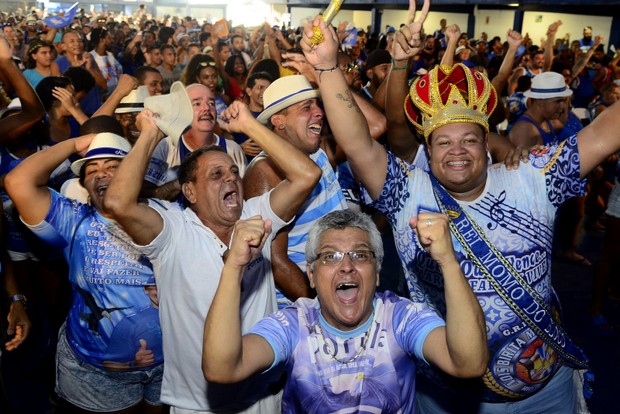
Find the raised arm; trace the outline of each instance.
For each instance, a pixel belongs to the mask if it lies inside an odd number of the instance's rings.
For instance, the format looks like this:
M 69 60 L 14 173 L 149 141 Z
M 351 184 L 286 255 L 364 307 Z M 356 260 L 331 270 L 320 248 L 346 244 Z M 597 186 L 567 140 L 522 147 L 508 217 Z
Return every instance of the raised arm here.
M 550 71 L 553 63 L 554 55 L 554 48 L 555 38 L 557 31 L 561 25 L 563 21 L 559 20 L 554 22 L 548 27 L 547 33 L 547 46 L 544 50 L 544 64 L 543 71 Z
M 578 133 L 578 144 L 580 159 L 581 177 L 584 178 L 591 171 L 605 160 L 611 155 L 620 150 L 620 131 L 617 125 L 620 118 L 620 101 L 616 101 L 599 115 L 595 119 L 592 123 Z
M 274 163 L 282 172 L 285 179 L 276 186 L 270 197 L 270 202 L 273 212 L 284 221 L 288 221 L 293 218 L 299 208 L 316 185 L 321 175 L 321 170 L 310 158 L 292 145 L 278 136 L 259 122 L 251 113 L 246 105 L 239 101 L 235 101 L 225 110 L 223 116 L 226 121 L 226 128 L 231 132 L 240 132 L 253 139 L 269 156 Z
M 322 19 L 316 17 L 312 23 L 305 27 L 301 45 L 307 60 L 316 69 L 319 87 L 326 114 L 334 137 L 339 147 L 343 150 L 361 181 L 377 196 L 383 185 L 386 167 L 386 160 L 383 148 L 372 139 L 365 119 L 359 107 L 356 103 L 343 75 L 337 63 L 337 52 L 339 45 L 338 37 L 332 27 L 328 27 Z M 316 46 L 311 45 L 312 26 L 319 26 L 323 36 L 323 42 Z
M 387 132 L 387 121 L 386 116 L 377 109 L 373 104 L 357 93 L 353 93 L 353 97 L 364 117 L 368 126 L 371 137 L 375 140 L 379 139 L 384 134 Z
M 603 39 L 601 36 L 596 36 L 594 40 L 594 44 L 587 52 L 583 54 L 579 61 L 576 62 L 572 69 L 571 73 L 571 77 L 570 81 L 572 82 L 586 66 L 593 55 L 596 48 L 602 43 Z
M 318 73 L 319 87 L 327 116 L 335 139 L 339 146 L 345 153 L 354 171 L 369 192 L 371 197 L 377 198 L 383 188 L 387 167 L 387 161 L 385 149 L 372 139 L 363 115 L 355 101 L 337 64 L 338 38 L 333 28 L 326 25 L 324 21 L 317 16 L 312 23 L 305 27 L 301 45 L 306 58 Z M 424 8 L 419 21 L 410 25 L 414 27 L 414 40 L 407 46 L 417 48 L 421 47 L 420 33 L 421 25 L 427 14 L 430 0 L 425 0 Z M 311 40 L 313 34 L 311 28 L 316 26 L 320 27 L 324 40 L 319 44 L 314 46 Z M 410 14 L 415 14 L 415 0 L 410 1 Z
M 419 241 L 441 268 L 443 274 L 446 309 L 446 326 L 435 329 L 429 333 L 423 347 L 423 353 L 425 358 L 445 372 L 455 377 L 479 377 L 485 372 L 489 357 L 487 343 L 485 319 L 481 308 L 457 261 L 451 239 L 447 216 L 442 214 L 428 213 L 423 213 L 410 221 L 411 227 L 416 231 Z
M 390 149 L 396 156 L 408 162 L 413 162 L 419 146 L 414 133 L 406 116 L 403 106 L 408 93 L 408 80 L 409 64 L 411 57 L 418 53 L 419 49 L 409 47 L 413 35 L 408 25 L 404 27 L 396 33 L 392 51 L 392 67 L 386 79 L 387 84 L 386 91 L 385 111 L 388 124 L 388 141 Z
M 134 89 L 139 85 L 137 79 L 127 74 L 124 74 L 120 76 L 118 84 L 114 90 L 99 109 L 95 113 L 93 116 L 106 115 L 113 116 L 115 110 L 123 98 L 129 94 Z
M 96 84 L 100 89 L 104 90 L 107 88 L 107 84 L 106 80 L 103 76 L 97 64 L 91 54 L 87 52 L 83 52 L 83 62 L 79 65 L 82 66 L 94 77 Z
M 508 49 L 497 74 L 491 81 L 498 94 L 502 92 L 506 85 L 510 76 L 513 71 L 515 56 L 516 53 L 523 40 L 521 34 L 515 30 L 508 29 L 507 34 Z
M 77 101 L 70 91 L 65 88 L 59 87 L 55 87 L 52 91 L 52 96 L 58 100 L 66 111 L 67 110 L 80 125 L 87 121 L 89 119 L 87 115 L 81 110 Z
M 77 138 L 66 140 L 28 157 L 7 175 L 5 179 L 5 187 L 25 223 L 35 225 L 44 220 L 51 206 L 51 198 L 47 183 L 51 174 L 61 163 L 74 154 L 81 154 L 88 149 L 94 135 L 88 135 Z
M 275 356 L 272 348 L 264 338 L 253 334 L 241 336 L 240 303 L 241 282 L 245 267 L 256 253 L 260 251 L 270 230 L 270 224 L 264 222 L 259 216 L 244 220 L 239 220 L 235 225 L 230 250 L 226 257 L 219 284 L 205 321 L 204 330 L 202 360 L 202 370 L 206 380 L 219 383 L 235 383 L 247 378 L 251 375 L 267 368 L 273 363 Z
M 22 108 L 21 111 L 14 115 L 6 117 L 0 121 L 0 144 L 3 145 L 10 141 L 18 138 L 30 129 L 45 116 L 45 111 L 37 95 L 32 87 L 12 60 L 11 48 L 4 36 L 0 36 L 0 73 L 2 77 L 10 82 L 16 94 L 19 96 Z
M 353 93 L 353 97 L 360 108 L 367 122 L 372 138 L 377 139 L 383 135 L 387 130 L 387 121 L 385 115 L 371 103 L 366 100 L 361 96 Z M 293 68 L 303 75 L 312 83 L 318 83 L 317 74 L 313 67 L 309 64 L 304 55 L 297 53 L 285 52 L 281 55 L 284 60 L 280 63 L 282 67 Z
M 148 110 L 143 110 L 136 119 L 136 124 L 141 131 L 140 135 L 133 148 L 120 164 L 106 191 L 104 202 L 105 209 L 122 227 L 129 236 L 137 243 L 143 245 L 149 244 L 159 235 L 163 228 L 163 219 L 157 212 L 147 205 L 139 202 L 138 200 L 147 166 L 154 150 L 163 137 L 152 117 L 153 113 Z
M 458 25 L 451 25 L 446 28 L 445 34 L 448 40 L 446 50 L 440 64 L 445 65 L 452 66 L 454 63 L 454 59 L 458 41 L 461 35 L 461 31 Z
M 275 283 L 278 288 L 289 300 L 293 301 L 300 297 L 309 297 L 314 296 L 310 287 L 308 279 L 298 266 L 288 257 L 288 231 L 284 228 L 274 238 L 271 245 L 271 265 Z M 284 178 L 283 174 L 280 169 L 275 166 L 269 157 L 255 160 L 247 171 L 243 178 L 244 197 L 247 199 L 261 195 L 278 185 Z

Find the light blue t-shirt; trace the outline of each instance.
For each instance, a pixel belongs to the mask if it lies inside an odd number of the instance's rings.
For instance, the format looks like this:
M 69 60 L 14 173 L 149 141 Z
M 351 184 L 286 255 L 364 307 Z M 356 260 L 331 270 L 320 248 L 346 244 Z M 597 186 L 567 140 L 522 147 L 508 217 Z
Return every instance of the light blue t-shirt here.
M 36 235 L 51 245 L 62 250 L 69 265 L 69 277 L 73 292 L 72 304 L 66 321 L 68 342 L 79 358 L 95 366 L 104 367 L 106 361 L 122 363 L 133 362 L 135 353 L 140 349 L 140 339 L 147 341 L 147 348 L 154 352 L 155 363 L 147 369 L 163 362 L 161 335 L 158 313 L 148 310 L 153 306 L 144 286 L 153 285 L 153 271 L 150 261 L 125 240 L 128 236 L 115 226 L 113 232 L 111 222 L 102 216 L 92 207 L 64 197 L 50 189 L 51 203 L 46 219 L 37 225 L 29 227 Z M 122 345 L 113 339 L 118 336 L 122 339 Z M 115 332 L 120 327 L 124 332 Z
M 26 69 L 23 73 L 24 76 L 31 85 L 33 89 L 36 89 L 37 85 L 46 77 L 34 69 Z
M 264 337 L 273 349 L 275 357 L 271 370 L 281 369 L 283 363 L 288 375 L 283 395 L 282 413 L 314 412 L 319 413 L 353 412 L 374 413 L 409 413 L 414 412 L 416 359 L 423 361 L 422 349 L 429 331 L 446 324 L 435 312 L 422 304 L 416 304 L 387 291 L 375 294 L 373 316 L 364 324 L 352 331 L 344 332 L 328 325 L 321 315 L 317 299 L 301 298 L 294 304 L 258 322 L 249 332 Z M 365 340 L 366 348 L 354 359 Z

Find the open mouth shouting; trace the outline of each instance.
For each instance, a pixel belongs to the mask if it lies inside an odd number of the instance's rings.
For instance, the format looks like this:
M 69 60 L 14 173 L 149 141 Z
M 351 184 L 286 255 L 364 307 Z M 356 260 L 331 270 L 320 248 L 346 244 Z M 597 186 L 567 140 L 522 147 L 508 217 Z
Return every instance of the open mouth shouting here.
M 339 283 L 336 288 L 336 296 L 340 302 L 347 304 L 355 302 L 357 299 L 359 291 L 359 287 L 357 283 L 350 281 L 352 282 L 347 282 Z
M 239 207 L 239 205 L 238 194 L 236 190 L 232 191 L 229 191 L 224 193 L 223 202 L 225 207 L 228 208 L 235 208 Z
M 308 130 L 313 134 L 320 135 L 322 130 L 322 123 L 313 123 L 308 126 Z
M 96 193 L 97 193 L 99 197 L 103 197 L 104 194 L 108 187 L 108 184 L 101 184 L 97 186 L 96 187 Z

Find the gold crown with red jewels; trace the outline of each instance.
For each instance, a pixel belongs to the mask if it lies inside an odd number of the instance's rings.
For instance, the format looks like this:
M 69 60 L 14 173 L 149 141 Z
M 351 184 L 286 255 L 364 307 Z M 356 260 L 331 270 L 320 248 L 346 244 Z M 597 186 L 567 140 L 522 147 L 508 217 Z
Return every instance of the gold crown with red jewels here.
M 405 99 L 404 107 L 407 116 L 410 121 L 424 137 L 427 143 L 432 132 L 438 128 L 447 124 L 464 122 L 480 124 L 488 135 L 489 129 L 489 117 L 495 108 L 498 100 L 496 91 L 486 76 L 482 73 L 469 68 L 460 63 L 450 66 L 437 66 L 426 74 L 414 81 L 410 88 L 409 96 Z

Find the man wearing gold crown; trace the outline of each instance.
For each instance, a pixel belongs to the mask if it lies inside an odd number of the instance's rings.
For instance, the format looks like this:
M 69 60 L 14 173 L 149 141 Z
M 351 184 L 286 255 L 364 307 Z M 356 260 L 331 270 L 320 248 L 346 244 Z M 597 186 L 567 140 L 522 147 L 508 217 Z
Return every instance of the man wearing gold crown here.
M 515 170 L 488 167 L 486 148 L 489 115 L 495 107 L 497 96 L 486 77 L 461 65 L 436 68 L 413 83 L 405 104 L 408 117 L 426 139 L 431 172 L 407 165 L 370 138 L 365 122 L 347 89 L 345 81 L 336 63 L 337 37 L 319 18 L 312 25 L 320 27 L 325 41 L 317 45 L 312 43 L 307 29 L 302 44 L 307 60 L 317 70 L 320 91 L 333 134 L 365 188 L 374 206 L 386 215 L 394 229 L 395 240 L 405 271 L 412 300 L 429 303 L 445 313 L 443 282 L 439 271 L 409 226 L 410 219 L 422 212 L 444 212 L 450 219 L 451 234 L 459 262 L 485 313 L 488 343 L 491 359 L 485 375 L 476 381 L 455 380 L 429 370 L 419 377 L 418 413 L 462 413 L 547 412 L 564 413 L 575 412 L 580 388 L 573 384 L 573 374 L 588 365 L 585 356 L 570 340 L 560 325 L 556 296 L 551 284 L 551 249 L 555 211 L 565 200 L 583 193 L 583 178 L 609 155 L 620 149 L 620 136 L 613 124 L 620 114 L 620 104 L 613 105 L 589 126 L 559 145 L 530 153 L 528 162 Z M 419 21 L 413 22 L 415 3 L 410 1 L 410 24 L 402 28 L 396 39 L 408 56 L 413 56 L 422 49 L 421 28 L 429 8 L 429 0 L 425 0 Z M 425 224 L 430 227 L 438 224 L 429 219 Z

